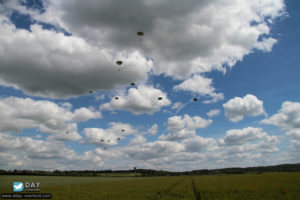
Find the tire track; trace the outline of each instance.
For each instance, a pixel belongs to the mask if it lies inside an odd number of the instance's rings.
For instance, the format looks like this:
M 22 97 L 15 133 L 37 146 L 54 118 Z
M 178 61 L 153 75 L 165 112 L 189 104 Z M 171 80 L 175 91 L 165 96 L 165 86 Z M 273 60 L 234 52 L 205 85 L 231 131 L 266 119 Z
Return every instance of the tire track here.
M 151 200 L 158 200 L 164 197 L 175 187 L 182 182 L 183 179 L 180 179 L 180 180 L 173 184 L 171 186 L 164 190 L 157 192 L 156 195 L 148 199 Z
M 201 194 L 200 193 L 196 188 L 194 180 L 192 178 L 192 186 L 195 197 L 196 200 L 201 200 Z

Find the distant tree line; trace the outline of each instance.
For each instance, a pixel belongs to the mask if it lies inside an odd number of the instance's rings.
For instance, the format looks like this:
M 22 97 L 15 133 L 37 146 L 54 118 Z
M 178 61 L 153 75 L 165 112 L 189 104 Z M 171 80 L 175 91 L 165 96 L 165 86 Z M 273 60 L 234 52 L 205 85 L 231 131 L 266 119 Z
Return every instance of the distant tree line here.
M 172 172 L 160 170 L 143 169 L 123 170 L 93 170 L 71 171 L 64 171 L 56 170 L 52 171 L 32 170 L 6 170 L 0 169 L 0 175 L 29 175 L 50 176 L 98 176 L 101 174 L 107 174 L 111 173 L 118 174 L 131 173 L 140 174 L 137 176 L 144 176 L 148 177 L 155 176 L 169 176 L 192 175 L 206 175 L 229 174 L 242 174 L 253 173 L 258 174 L 268 172 L 295 172 L 300 171 L 300 164 L 281 164 L 283 165 L 269 166 L 250 167 L 244 168 L 230 168 L 214 169 L 210 170 L 206 169 L 189 171 L 181 172 Z

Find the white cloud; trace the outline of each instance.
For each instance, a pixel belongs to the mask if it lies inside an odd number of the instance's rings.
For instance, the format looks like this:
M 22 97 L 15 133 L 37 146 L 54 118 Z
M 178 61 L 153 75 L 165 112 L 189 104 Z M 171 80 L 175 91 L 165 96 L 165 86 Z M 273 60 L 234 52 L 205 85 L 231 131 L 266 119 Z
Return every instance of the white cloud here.
M 246 95 L 246 96 L 242 98 L 238 97 L 233 98 L 223 105 L 225 111 L 225 115 L 230 121 L 235 122 L 241 121 L 245 116 L 257 116 L 262 114 L 266 114 L 263 107 L 263 101 L 259 100 L 256 96 L 249 94 Z
M 287 132 L 286 131 L 286 135 L 292 138 L 299 139 L 300 139 L 300 129 L 293 129 L 291 130 Z
M 178 102 L 174 103 L 174 105 L 172 107 L 172 109 L 177 109 L 181 107 L 182 106 L 182 102 Z
M 1 62 L 0 77 L 2 84 L 20 88 L 29 94 L 56 97 L 68 97 L 84 94 L 91 90 L 110 90 L 133 81 L 146 80 L 149 72 L 153 69 L 154 75 L 163 74 L 178 79 L 186 79 L 193 75 L 218 70 L 225 73 L 227 65 L 231 67 L 238 61 L 255 49 L 270 51 L 277 40 L 270 36 L 270 27 L 274 20 L 284 14 L 285 5 L 283 0 L 268 1 L 260 4 L 256 1 L 240 0 L 235 0 L 223 2 L 218 0 L 206 1 L 189 0 L 183 4 L 180 0 L 150 1 L 131 0 L 130 3 L 126 2 L 101 0 L 101 1 L 87 0 L 84 7 L 80 0 L 55 0 L 53 1 L 44 1 L 45 12 L 41 13 L 5 2 L 3 9 L 6 14 L 14 9 L 31 15 L 35 20 L 53 24 L 70 32 L 73 36 L 65 36 L 61 33 L 42 29 L 37 24 L 31 27 L 31 32 L 24 30 L 16 30 L 13 25 L 3 21 L 10 21 L 2 16 L 0 43 L 2 47 L 0 57 Z M 117 59 L 122 59 L 127 69 L 118 73 L 114 64 Z M 214 102 L 223 98 L 222 93 L 210 93 L 213 100 L 206 101 L 206 103 Z M 141 42 L 136 34 L 138 30 L 145 33 Z M 157 63 L 152 67 L 152 60 L 146 61 L 145 56 L 151 56 Z M 200 93 L 207 92 L 207 87 L 201 87 Z M 27 73 L 18 73 L 25 69 Z
M 117 110 L 126 110 L 131 112 L 136 115 L 143 114 L 152 114 L 157 111 L 159 111 L 161 107 L 165 106 L 169 106 L 171 103 L 166 94 L 161 91 L 161 90 L 153 88 L 152 86 L 142 85 L 140 85 L 136 88 L 130 88 L 127 95 L 121 94 L 119 95 L 117 101 L 114 97 L 109 103 L 105 103 L 99 107 L 103 110 L 108 110 L 112 111 Z M 163 99 L 158 99 L 161 98 Z
M 27 169 L 38 170 L 42 169 L 47 170 L 53 170 L 57 169 L 61 170 L 80 169 L 94 169 L 98 168 L 102 166 L 102 159 L 93 152 L 89 151 L 82 154 L 78 154 L 74 151 L 66 147 L 63 142 L 53 141 L 49 141 L 37 140 L 27 137 L 16 137 L 6 133 L 0 133 L 0 141 L 1 163 L 1 168 L 8 169 Z
M 237 145 L 242 145 L 248 142 L 254 141 L 259 139 L 263 139 L 272 140 L 267 134 L 268 133 L 263 132 L 263 129 L 259 128 L 249 127 L 248 128 L 240 129 L 233 129 L 226 132 L 226 135 L 224 139 L 220 139 L 221 146 L 222 145 L 228 146 Z
M 140 146 L 145 144 L 147 141 L 148 140 L 144 137 L 140 135 L 136 136 L 135 138 L 130 141 L 130 147 L 132 145 L 136 146 Z
M 150 128 L 148 129 L 147 133 L 151 135 L 156 135 L 158 130 L 158 126 L 159 125 L 155 124 Z
M 204 138 L 200 136 L 194 136 L 196 137 L 188 138 L 182 141 L 182 143 L 185 147 L 186 151 L 195 152 L 197 152 L 210 149 L 216 148 L 217 145 L 215 139 L 211 138 Z
M 85 128 L 83 132 L 84 132 L 85 138 L 85 143 L 94 144 L 104 146 L 110 146 L 117 145 L 119 141 L 119 140 L 124 139 L 126 135 L 129 135 L 136 134 L 138 131 L 129 124 L 111 122 L 109 125 L 110 127 L 106 129 L 98 128 Z
M 130 158 L 133 158 L 139 160 L 145 160 L 162 157 L 162 156 L 166 156 L 172 153 L 177 152 L 184 151 L 184 147 L 182 144 L 174 142 L 166 141 L 154 141 L 156 142 L 147 143 L 143 145 L 138 147 L 136 146 L 126 148 L 124 151 Z
M 26 128 L 33 128 L 38 127 L 40 131 L 53 135 L 49 137 L 53 139 L 64 140 L 78 140 L 82 137 L 77 133 L 77 126 L 76 122 L 88 121 L 90 119 L 97 118 L 101 118 L 101 113 L 96 111 L 91 110 L 87 108 L 80 108 L 72 112 L 67 108 L 58 105 L 50 101 L 42 100 L 37 101 L 29 98 L 24 98 L 10 97 L 0 99 L 0 110 L 4 110 L 3 111 L 0 117 L 0 132 L 20 132 Z
M 104 48 L 100 46 L 95 46 L 87 43 L 84 38 L 76 36 L 66 36 L 61 33 L 56 33 L 55 31 L 42 29 L 40 25 L 31 25 L 31 32 L 23 29 L 16 29 L 13 25 L 9 23 L 7 18 L 0 16 L 0 27 L 1 31 L 0 38 L 0 79 L 1 85 L 10 86 L 21 89 L 27 94 L 55 98 L 59 97 L 64 98 L 86 94 L 90 91 L 101 90 L 110 90 L 129 83 L 147 79 L 148 73 L 152 66 L 152 61 L 147 59 L 139 52 L 135 50 L 125 51 L 119 51 L 112 54 L 108 48 Z M 123 60 L 122 71 L 118 71 L 119 66 L 115 64 L 117 60 Z
M 222 93 L 217 93 L 216 94 L 215 89 L 212 85 L 212 79 L 206 78 L 202 76 L 198 75 L 193 76 L 193 77 L 186 80 L 180 84 L 175 86 L 174 85 L 174 90 L 177 90 L 190 91 L 194 94 L 196 94 L 202 96 L 208 96 L 214 98 L 211 100 L 204 101 L 204 103 L 209 103 L 216 102 L 223 99 L 224 97 Z
M 219 115 L 220 114 L 220 110 L 217 109 L 214 109 L 210 110 L 210 111 L 206 113 L 208 117 L 214 117 Z
M 87 1 L 83 8 L 80 1 L 58 1 L 50 1 L 47 6 L 47 11 L 41 16 L 36 16 L 36 18 L 58 24 L 70 31 L 93 42 L 106 46 L 112 46 L 116 49 L 139 48 L 147 54 L 151 54 L 160 64 L 154 67 L 155 73 L 163 73 L 180 78 L 187 77 L 192 73 L 207 72 L 213 69 L 223 70 L 222 65 L 226 64 L 232 66 L 255 48 L 269 50 L 274 42 L 269 33 L 269 26 L 264 22 L 266 18 L 275 19 L 283 14 L 284 4 L 282 0 L 271 1 L 261 4 L 255 1 L 241 1 L 235 0 L 224 2 L 216 0 L 212 1 L 199 1 L 193 0 L 183 3 L 178 0 L 171 4 L 179 6 L 170 6 L 170 1 L 142 1 L 136 0 L 129 2 L 109 1 Z M 145 35 L 142 42 L 137 42 L 136 31 L 144 31 Z M 258 40 L 263 35 L 265 39 Z M 256 24 L 250 23 L 255 20 Z
M 282 104 L 281 108 L 277 114 L 275 114 L 269 118 L 261 121 L 264 124 L 270 124 L 275 125 L 283 129 L 289 130 L 292 129 L 296 129 L 300 128 L 300 103 L 298 102 L 292 102 L 286 101 Z
M 274 125 L 279 127 L 283 130 L 286 131 L 285 135 L 291 138 L 290 141 L 291 145 L 290 146 L 290 150 L 293 152 L 287 157 L 289 158 L 294 161 L 294 160 L 299 158 L 300 146 L 300 115 L 300 103 L 298 102 L 294 102 L 286 101 L 282 103 L 281 108 L 278 112 L 269 118 L 262 120 L 261 123 L 266 124 Z
M 191 117 L 188 115 L 184 115 L 184 117 L 178 116 L 170 117 L 168 120 L 168 125 L 167 130 L 171 132 L 170 133 L 166 135 L 163 134 L 159 136 L 160 141 L 161 140 L 179 140 L 187 138 L 196 136 L 196 132 L 195 130 L 200 128 L 204 128 L 212 124 L 212 120 L 208 119 L 208 120 L 202 118 L 198 116 Z

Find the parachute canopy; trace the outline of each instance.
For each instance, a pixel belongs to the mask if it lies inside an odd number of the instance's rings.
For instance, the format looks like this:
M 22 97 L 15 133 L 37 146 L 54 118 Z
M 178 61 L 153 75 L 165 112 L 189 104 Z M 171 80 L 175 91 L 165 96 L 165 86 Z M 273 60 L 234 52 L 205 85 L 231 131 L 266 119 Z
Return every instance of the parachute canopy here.
M 117 66 L 118 65 L 122 65 L 123 62 L 121 60 L 117 60 L 119 61 L 116 61 Z
M 89 93 L 93 93 L 93 91 L 89 91 Z
M 131 84 L 131 86 L 135 86 L 136 85 L 133 81 Z
M 198 98 L 193 98 L 193 101 L 198 101 Z
M 117 138 L 117 140 L 120 140 L 120 138 Z
M 162 100 L 163 98 L 162 97 L 158 97 L 158 100 Z
M 120 97 L 115 97 L 115 100 L 118 100 L 119 98 Z
M 145 34 L 142 32 L 137 32 L 138 37 L 139 36 L 143 36 Z
M 123 129 L 120 131 L 124 132 L 126 130 Z

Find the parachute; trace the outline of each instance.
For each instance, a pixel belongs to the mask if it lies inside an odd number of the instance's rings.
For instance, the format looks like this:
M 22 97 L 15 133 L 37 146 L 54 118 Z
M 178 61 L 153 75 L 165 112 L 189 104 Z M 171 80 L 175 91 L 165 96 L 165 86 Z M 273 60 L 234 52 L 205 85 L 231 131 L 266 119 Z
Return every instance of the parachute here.
M 133 81 L 131 84 L 131 86 L 135 86 L 136 85 Z
M 101 143 L 102 142 L 105 140 L 101 139 Z
M 138 33 L 137 31 L 137 34 L 139 41 L 142 41 L 142 37 L 144 36 L 144 32 L 139 31 Z
M 94 92 L 93 91 L 89 91 L 90 94 Z
M 144 33 L 140 31 L 141 32 L 137 32 L 138 37 L 139 36 L 143 36 L 144 34 Z
M 124 132 L 126 130 L 123 129 L 120 131 Z
M 117 66 L 118 65 L 122 65 L 123 62 L 121 60 L 117 60 L 119 61 L 116 61 Z
M 117 140 L 120 140 L 120 138 L 117 138 Z
M 120 97 L 115 97 L 115 100 L 118 100 L 119 98 Z
M 193 101 L 198 101 L 198 98 L 193 98 Z
M 158 97 L 158 100 L 162 100 L 163 98 L 162 97 Z

